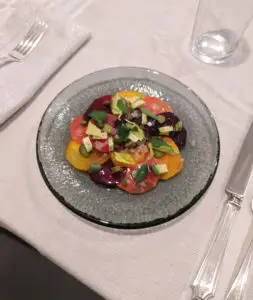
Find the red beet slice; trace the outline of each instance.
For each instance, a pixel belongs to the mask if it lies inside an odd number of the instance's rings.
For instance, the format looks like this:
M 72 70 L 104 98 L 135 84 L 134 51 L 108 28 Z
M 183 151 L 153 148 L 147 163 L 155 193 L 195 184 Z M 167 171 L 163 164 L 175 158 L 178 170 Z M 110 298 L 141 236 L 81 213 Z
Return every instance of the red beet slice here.
M 111 113 L 110 103 L 107 102 L 111 102 L 112 98 L 112 96 L 110 95 L 106 95 L 104 96 L 94 100 L 90 106 L 89 106 L 87 110 L 84 114 L 84 118 L 87 118 L 91 111 L 93 110 L 106 111 L 107 113 Z
M 175 132 L 173 136 L 171 136 L 172 139 L 176 144 L 180 150 L 184 148 L 186 143 L 187 133 L 186 129 L 183 127 L 181 131 L 177 132 Z
M 181 151 L 184 147 L 185 147 L 187 135 L 187 132 L 185 128 L 184 127 L 180 130 L 182 131 L 172 131 L 169 135 L 169 136 L 176 144 Z M 175 127 L 175 126 L 180 120 L 176 114 L 170 112 L 166 112 L 166 113 L 159 114 L 162 115 L 166 118 L 166 121 L 161 125 L 164 126 L 171 126 Z M 156 126 L 158 127 L 162 126 L 157 122 L 156 121 Z
M 110 160 L 104 164 L 100 170 L 100 171 L 89 174 L 91 179 L 95 182 L 99 184 L 102 184 L 109 187 L 116 187 L 119 182 L 121 181 L 123 174 L 122 172 L 112 173 L 111 169 L 114 165 L 113 164 Z

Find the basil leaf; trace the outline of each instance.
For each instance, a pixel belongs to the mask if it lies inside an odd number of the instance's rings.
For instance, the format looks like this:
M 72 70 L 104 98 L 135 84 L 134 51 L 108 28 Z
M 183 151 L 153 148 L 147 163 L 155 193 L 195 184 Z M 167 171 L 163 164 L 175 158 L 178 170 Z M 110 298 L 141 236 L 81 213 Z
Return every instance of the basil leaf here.
M 156 150 L 161 152 L 170 154 L 172 155 L 179 154 L 179 152 L 178 150 L 174 150 L 171 146 L 172 145 L 170 145 L 164 141 L 159 139 L 151 139 L 150 141 L 152 145 L 153 150 Z
M 134 174 L 133 175 L 135 181 L 138 182 L 142 181 L 143 180 L 147 177 L 148 173 L 148 166 L 145 164 L 143 165 L 137 170 L 135 171 L 138 171 Z
M 126 141 L 128 139 L 129 131 L 129 127 L 128 129 L 125 125 L 121 125 L 123 126 L 120 126 L 118 130 L 118 134 L 119 138 L 117 140 L 116 138 L 116 143 L 120 143 Z
M 175 151 L 169 144 L 168 146 L 154 147 L 153 146 L 153 150 L 159 151 L 165 153 L 167 153 L 173 155 L 179 154 L 179 151 Z
M 160 139 L 151 139 L 150 141 L 153 147 L 167 146 L 168 145 L 164 140 Z
M 125 103 L 124 99 L 119 99 L 117 103 L 117 107 L 124 113 L 128 113 L 128 109 Z
M 157 116 L 149 110 L 146 108 L 140 108 L 141 112 L 154 119 L 158 121 L 159 121 L 159 117 Z
M 93 110 L 89 115 L 89 117 L 96 121 L 100 124 L 103 124 L 106 119 L 108 115 L 106 112 L 102 111 Z

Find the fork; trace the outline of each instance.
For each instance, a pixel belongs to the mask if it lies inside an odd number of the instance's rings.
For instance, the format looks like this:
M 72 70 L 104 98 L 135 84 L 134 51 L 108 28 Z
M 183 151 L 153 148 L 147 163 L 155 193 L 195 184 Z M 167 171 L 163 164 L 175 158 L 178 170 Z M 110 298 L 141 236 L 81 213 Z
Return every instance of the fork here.
M 251 220 L 251 224 L 249 230 L 249 234 L 250 232 L 251 239 L 246 252 L 244 256 L 238 271 L 226 294 L 225 300 L 242 300 L 249 280 L 250 275 L 250 271 L 252 263 L 253 253 L 253 239 L 252 232 L 253 224 L 253 220 Z M 251 210 L 253 213 L 253 198 L 251 201 Z M 247 238 L 246 236 L 244 244 L 245 243 L 246 243 Z
M 253 252 L 253 239 L 252 239 L 248 248 L 245 256 L 242 263 L 241 262 L 240 268 L 232 284 L 226 294 L 225 300 L 242 300 L 244 295 L 245 290 L 248 282 L 248 280 L 250 273 L 250 268 L 252 260 Z
M 16 45 L 8 54 L 7 56 L 1 57 L 0 58 L 0 65 L 13 62 L 20 62 L 24 60 L 27 56 L 29 54 L 33 51 L 38 44 L 40 42 L 47 30 L 48 26 L 44 21 L 38 20 L 33 23 L 33 24 L 21 42 Z

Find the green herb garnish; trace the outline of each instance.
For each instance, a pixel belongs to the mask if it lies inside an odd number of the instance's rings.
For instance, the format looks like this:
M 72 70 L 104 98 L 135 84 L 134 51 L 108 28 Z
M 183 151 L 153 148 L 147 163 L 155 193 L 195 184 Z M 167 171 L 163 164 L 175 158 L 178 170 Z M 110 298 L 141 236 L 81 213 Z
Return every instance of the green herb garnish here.
M 135 181 L 138 182 L 142 181 L 143 180 L 147 177 L 148 173 L 148 166 L 145 164 L 143 165 L 137 170 L 135 170 L 136 172 L 133 171 L 132 175 Z
M 154 119 L 158 121 L 159 123 L 159 119 L 157 115 L 156 117 L 156 115 L 146 108 L 140 108 L 141 112 Z
M 151 139 L 150 141 L 152 145 L 153 149 L 164 153 L 173 154 L 171 155 L 179 154 L 179 152 L 178 150 L 174 150 L 171 146 L 172 145 L 170 145 L 164 141 L 160 139 Z
M 168 144 L 164 141 L 161 139 L 151 139 L 150 141 L 152 145 L 152 146 L 157 148 L 163 146 L 167 146 Z
M 98 122 L 98 124 L 102 125 L 106 119 L 108 115 L 106 112 L 102 111 L 93 110 L 89 115 L 89 117 L 90 117 L 97 122 Z
M 117 107 L 124 113 L 128 113 L 128 109 L 125 103 L 125 100 L 123 99 L 119 99 L 117 103 Z
M 128 129 L 125 125 L 121 125 L 118 130 L 118 135 L 119 137 L 115 139 L 114 140 L 115 143 L 121 143 L 127 140 L 128 139 L 129 131 L 130 131 L 129 128 Z

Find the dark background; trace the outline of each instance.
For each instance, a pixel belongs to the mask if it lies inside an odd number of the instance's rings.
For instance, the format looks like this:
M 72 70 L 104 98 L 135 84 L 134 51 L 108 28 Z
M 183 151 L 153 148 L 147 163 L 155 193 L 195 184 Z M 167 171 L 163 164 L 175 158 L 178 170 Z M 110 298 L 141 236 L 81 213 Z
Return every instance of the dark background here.
M 70 299 L 77 300 L 105 300 L 103 298 L 68 274 L 60 268 L 41 255 L 33 248 L 4 229 L 0 228 L 0 300 L 64 300 Z

